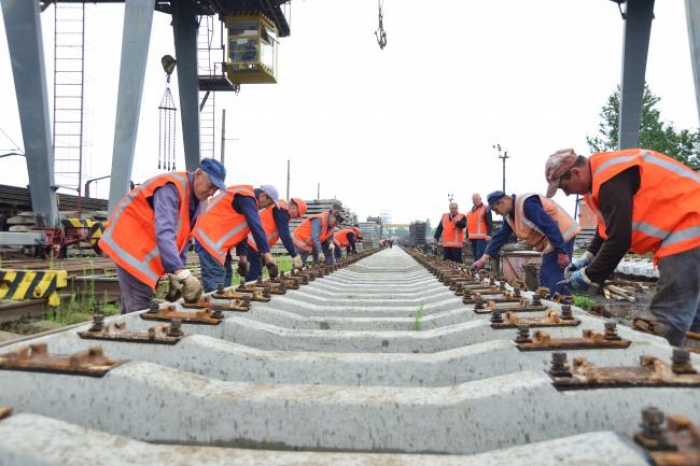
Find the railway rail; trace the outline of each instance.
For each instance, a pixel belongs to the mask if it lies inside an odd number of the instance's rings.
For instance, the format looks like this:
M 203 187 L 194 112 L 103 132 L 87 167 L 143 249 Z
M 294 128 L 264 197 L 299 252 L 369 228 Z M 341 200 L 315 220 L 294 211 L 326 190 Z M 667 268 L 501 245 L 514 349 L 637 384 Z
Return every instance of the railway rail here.
M 663 464 L 671 453 L 676 464 L 698 464 L 698 429 L 693 423 L 700 419 L 698 356 L 671 347 L 663 340 L 587 314 L 567 304 L 544 300 L 526 291 L 517 296 L 511 285 L 475 277 L 451 265 L 393 248 L 344 261 L 337 270 L 324 267 L 306 270 L 278 281 L 220 291 L 207 297 L 205 310 L 155 303 L 152 309 L 126 316 L 95 318 L 95 322 L 0 347 L 0 450 L 3 464 L 64 464 L 69 461 L 110 465 L 183 464 L 347 464 L 380 465 L 535 464 Z M 487 300 L 491 312 L 475 313 L 476 302 Z M 507 329 L 499 321 L 516 323 Z M 536 323 L 547 316 L 545 328 Z

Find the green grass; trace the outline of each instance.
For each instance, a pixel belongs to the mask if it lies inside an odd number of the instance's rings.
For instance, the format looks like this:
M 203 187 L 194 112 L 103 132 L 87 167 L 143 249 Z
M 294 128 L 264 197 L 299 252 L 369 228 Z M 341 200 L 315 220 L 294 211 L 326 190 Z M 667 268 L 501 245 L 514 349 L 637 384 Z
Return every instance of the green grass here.
M 424 308 L 424 304 L 421 304 L 419 308 L 415 311 L 414 316 L 413 330 L 416 331 L 420 331 L 422 326 L 422 322 L 421 321 L 423 314 Z
M 589 297 L 585 296 L 580 296 L 576 295 L 574 296 L 573 305 L 575 306 L 585 310 L 588 310 L 596 304 L 594 300 Z

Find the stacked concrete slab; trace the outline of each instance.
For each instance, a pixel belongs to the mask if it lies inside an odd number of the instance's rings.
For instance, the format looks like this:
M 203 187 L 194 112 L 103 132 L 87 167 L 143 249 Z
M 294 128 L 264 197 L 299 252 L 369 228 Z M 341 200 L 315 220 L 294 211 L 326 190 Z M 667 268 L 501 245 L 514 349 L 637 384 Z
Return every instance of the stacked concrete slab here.
M 646 464 L 644 453 L 617 433 L 636 430 L 642 409 L 653 405 L 668 413 L 682 413 L 694 420 L 700 419 L 698 388 L 614 388 L 558 392 L 547 373 L 551 352 L 520 352 L 513 343 L 517 331 L 492 329 L 487 314 L 478 314 L 405 252 L 389 248 L 265 303 L 253 302 L 250 312 L 229 312 L 219 326 L 182 324 L 186 336 L 175 346 L 99 341 L 107 356 L 125 361 L 100 378 L 26 372 L 0 371 L 0 406 L 14 407 L 14 415 L 0 421 L 0 464 L 66 464 L 66 458 L 103 464 L 172 464 L 175 459 L 184 464 L 482 464 Z M 576 351 L 599 366 L 635 366 L 642 354 L 669 361 L 673 350 L 661 339 L 620 327 L 619 335 L 633 341 L 628 349 Z M 50 353 L 73 353 L 95 346 L 95 341 L 80 339 L 75 332 L 89 328 L 85 325 L 30 340 L 47 343 Z M 552 336 L 579 336 L 583 327 L 603 333 L 605 321 L 575 310 L 581 326 L 548 330 Z M 130 330 L 144 330 L 153 325 L 135 314 L 110 319 L 124 322 Z M 24 342 L 0 347 L 0 354 L 18 349 Z

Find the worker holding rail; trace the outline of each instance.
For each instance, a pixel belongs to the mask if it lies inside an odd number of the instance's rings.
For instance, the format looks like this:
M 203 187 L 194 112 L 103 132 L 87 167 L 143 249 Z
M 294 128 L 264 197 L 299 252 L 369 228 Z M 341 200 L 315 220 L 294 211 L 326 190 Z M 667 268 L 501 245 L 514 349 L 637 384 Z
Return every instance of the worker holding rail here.
M 494 191 L 487 196 L 488 207 L 505 219 L 502 226 L 494 235 L 481 258 L 472 265 L 473 270 L 483 269 L 489 257 L 498 253 L 512 233 L 542 254 L 542 258 L 538 278 L 540 286 L 548 288 L 551 295 L 555 293 L 557 283 L 563 280 L 565 268 L 569 265 L 573 250 L 575 237 L 581 228 L 567 212 L 553 201 L 543 196 L 532 193 L 508 196 L 502 191 Z M 566 290 L 558 290 L 562 294 L 571 294 Z
M 292 198 L 289 203 L 279 198 L 277 188 L 272 185 L 264 185 L 254 190 L 261 210 L 259 214 L 270 248 L 280 240 L 292 259 L 293 266 L 298 269 L 303 268 L 303 262 L 294 245 L 289 228 L 289 221 L 294 218 L 301 218 L 307 210 L 306 202 L 298 198 Z M 247 256 L 248 268 L 247 274 L 243 275 L 246 281 L 257 280 L 262 274 L 262 260 L 253 236 L 249 233 L 245 247 L 241 250 L 247 255 L 240 257 L 239 261 Z M 232 277 L 232 270 L 227 269 L 227 284 Z
M 335 226 L 342 221 L 341 207 L 340 204 L 333 204 L 331 209 L 318 214 L 309 216 L 303 223 L 296 228 L 292 235 L 293 240 L 296 248 L 300 251 L 302 263 L 305 263 L 309 255 L 312 255 L 314 264 L 333 264 L 335 259 L 334 255 L 335 245 L 333 241 Z
M 251 185 L 239 185 L 228 187 L 210 202 L 201 215 L 195 229 L 194 235 L 200 247 L 198 250 L 205 292 L 215 291 L 220 286 L 230 286 L 233 273 L 229 272 L 227 281 L 227 271 L 231 266 L 230 250 L 235 247 L 238 258 L 238 271 L 243 279 L 249 272 L 246 242 L 251 234 L 271 278 L 277 278 L 278 268 L 275 260 L 271 253 L 267 237 L 258 211 L 259 207 L 258 199 L 264 194 L 261 189 L 256 191 Z
M 163 274 L 168 273 L 170 284 L 168 299 L 174 301 L 182 297 L 189 302 L 197 301 L 202 293 L 202 284 L 185 266 L 192 232 L 198 217 L 200 203 L 225 186 L 226 168 L 218 161 L 211 158 L 201 159 L 199 168 L 191 172 L 169 172 L 150 179 L 135 188 L 120 200 L 110 218 L 100 241 L 101 250 L 113 259 L 117 267 L 117 275 L 121 291 L 121 312 L 124 314 L 149 308 L 158 281 Z
M 640 254 L 652 253 L 660 275 L 656 293 L 651 302 L 650 309 L 660 324 L 655 327 L 655 332 L 664 337 L 674 346 L 683 346 L 687 331 L 700 332 L 700 174 L 662 153 L 638 148 L 618 151 L 596 153 L 588 157 L 576 154 L 573 149 L 563 149 L 551 155 L 546 162 L 545 174 L 549 187 L 547 194 L 551 198 L 559 188 L 566 194 L 581 194 L 598 219 L 596 234 L 583 258 L 574 261 L 568 269 L 565 284 L 580 293 L 597 289 L 613 273 L 619 262 L 628 251 Z

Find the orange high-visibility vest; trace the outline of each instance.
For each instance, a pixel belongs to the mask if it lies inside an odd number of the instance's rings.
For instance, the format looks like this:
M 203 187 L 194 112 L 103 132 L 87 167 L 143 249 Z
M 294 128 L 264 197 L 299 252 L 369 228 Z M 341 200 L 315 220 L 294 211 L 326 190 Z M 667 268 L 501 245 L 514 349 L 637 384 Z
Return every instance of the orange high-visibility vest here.
M 273 214 L 274 204 L 260 211 L 260 216 L 263 228 L 268 239 L 268 243 L 271 248 L 280 238 Z M 247 241 L 248 247 L 258 251 L 257 246 L 251 233 L 249 233 Z M 283 200 L 279 200 L 279 209 L 285 212 L 291 218 L 288 209 L 287 203 Z
M 223 265 L 228 251 L 246 238 L 250 231 L 245 216 L 235 211 L 232 204 L 236 194 L 255 198 L 253 187 L 248 185 L 228 186 L 225 191 L 213 199 L 204 212 L 200 214 L 194 232 L 195 237 L 205 249 Z
M 453 223 L 453 219 L 459 222 L 466 217 L 462 214 L 458 212 L 452 220 L 449 217 L 449 212 L 442 215 L 442 224 L 443 228 L 442 235 L 443 241 L 442 243 L 443 247 L 457 247 L 461 248 L 463 244 L 464 234 L 464 228 L 459 228 Z
M 514 222 L 507 214 L 505 218 L 518 238 L 522 239 L 536 250 L 545 254 L 553 251 L 553 247 L 548 239 L 538 226 L 533 223 L 525 216 L 524 209 L 524 203 L 527 198 L 534 196 L 538 196 L 543 206 L 544 210 L 552 219 L 557 225 L 565 242 L 570 241 L 579 232 L 581 228 L 566 211 L 553 201 L 543 196 L 531 193 L 516 196 L 516 201 L 514 207 Z
M 356 239 L 357 238 L 360 236 L 361 236 L 361 229 L 358 227 L 354 226 L 350 228 L 355 232 Z
M 154 288 L 161 276 L 165 273 L 156 239 L 154 210 L 148 202 L 158 188 L 171 183 L 177 188 L 180 199 L 176 226 L 176 245 L 181 254 L 189 243 L 191 235 L 189 207 L 190 189 L 187 172 L 171 172 L 154 177 L 138 186 L 120 200 L 109 220 L 99 244 L 102 251 L 111 257 L 115 263 L 141 282 Z
M 632 221 L 632 234 L 630 250 L 638 254 L 653 253 L 654 262 L 663 257 L 694 249 L 700 246 L 700 175 L 677 161 L 658 152 L 638 149 L 629 149 L 620 151 L 593 154 L 589 159 L 592 177 L 591 193 L 585 194 L 585 200 L 598 219 L 598 233 L 604 240 L 608 237 L 600 208 L 599 192 L 602 184 L 628 168 L 639 166 L 640 186 L 633 198 Z
M 311 223 L 312 219 L 320 219 L 322 228 L 319 240 L 322 243 L 333 235 L 333 227 L 329 228 L 329 220 L 331 213 L 328 211 L 310 216 L 296 228 L 292 236 L 293 241 L 296 247 L 307 252 L 311 252 L 313 248 L 312 231 L 312 227 Z
M 355 228 L 344 228 L 335 232 L 334 237 L 334 243 L 339 247 L 346 247 L 346 248 L 350 246 L 350 242 L 348 238 L 348 234 L 352 233 L 356 235 Z
M 489 208 L 483 204 L 474 210 L 470 210 L 467 216 L 467 221 L 468 239 L 472 240 L 481 239 L 485 239 L 488 235 L 488 227 L 486 221 L 486 214 Z

